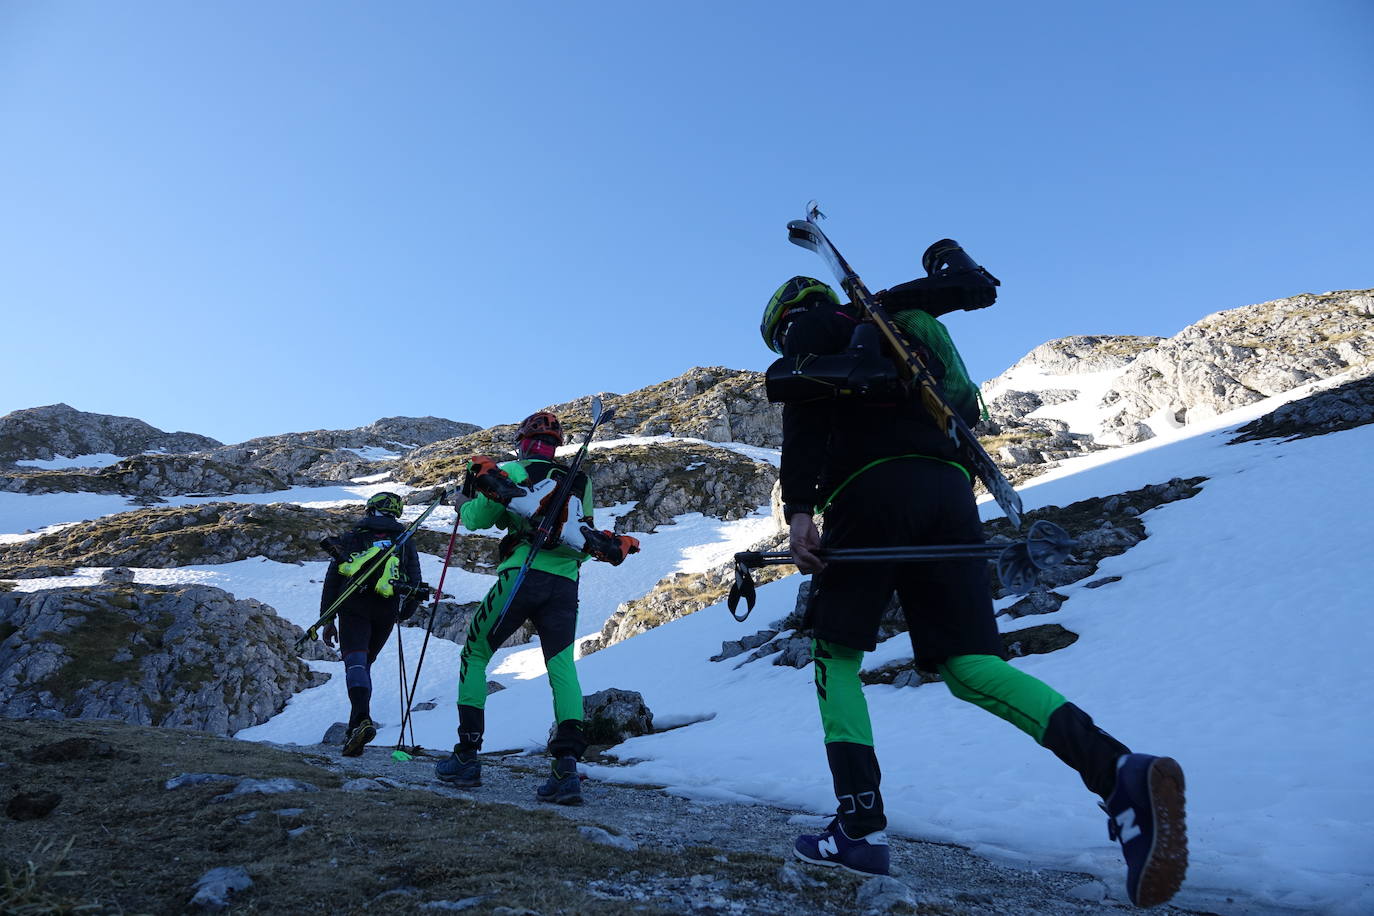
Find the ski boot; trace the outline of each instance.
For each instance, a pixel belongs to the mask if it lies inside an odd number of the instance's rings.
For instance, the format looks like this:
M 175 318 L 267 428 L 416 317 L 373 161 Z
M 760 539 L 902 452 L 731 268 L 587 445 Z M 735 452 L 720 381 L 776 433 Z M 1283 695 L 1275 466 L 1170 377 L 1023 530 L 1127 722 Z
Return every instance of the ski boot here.
M 1151 907 L 1169 901 L 1182 885 L 1187 867 L 1187 849 L 1184 804 L 1184 777 L 1180 765 L 1171 758 L 1132 753 L 1122 756 L 1118 761 L 1116 786 L 1102 807 L 1108 816 L 1109 837 L 1120 842 L 1128 870 L 1126 885 L 1130 901 L 1138 907 Z
M 453 753 L 435 766 L 435 773 L 437 778 L 451 785 L 468 788 L 481 786 L 481 763 L 475 750 L 460 750 L 460 746 L 455 746 Z
M 362 755 L 364 747 L 376 737 L 377 731 L 373 722 L 369 719 L 363 719 L 349 734 L 341 751 L 342 756 L 355 757 Z
M 890 874 L 890 854 L 886 836 L 883 831 L 875 831 L 859 838 L 849 838 L 836 817 L 820 835 L 802 835 L 794 842 L 794 855 L 803 861 L 825 867 L 839 867 L 856 874 L 871 876 Z
M 583 804 L 576 758 L 567 756 L 553 760 L 551 776 L 536 790 L 538 800 L 564 805 L 579 805 Z

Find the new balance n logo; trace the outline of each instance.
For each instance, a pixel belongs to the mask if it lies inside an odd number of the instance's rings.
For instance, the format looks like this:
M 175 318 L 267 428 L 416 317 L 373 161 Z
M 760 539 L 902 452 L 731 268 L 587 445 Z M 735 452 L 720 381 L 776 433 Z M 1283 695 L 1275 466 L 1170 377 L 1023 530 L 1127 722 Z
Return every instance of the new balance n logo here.
M 818 850 L 822 856 L 834 856 L 839 854 L 838 845 L 834 836 L 823 836 L 818 843 Z
M 1119 840 L 1124 844 L 1141 835 L 1142 831 L 1136 824 L 1134 809 L 1128 808 L 1114 817 L 1119 829 Z

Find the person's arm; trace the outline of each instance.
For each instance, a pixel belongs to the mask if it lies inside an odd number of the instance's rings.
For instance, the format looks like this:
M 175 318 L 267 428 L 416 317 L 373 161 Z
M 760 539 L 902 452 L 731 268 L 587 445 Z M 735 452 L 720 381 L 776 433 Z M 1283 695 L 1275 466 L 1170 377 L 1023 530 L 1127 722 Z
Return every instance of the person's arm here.
M 789 528 L 789 546 L 801 572 L 810 574 L 819 571 L 825 564 L 813 553 L 819 545 L 819 533 L 814 522 L 814 515 L 824 497 L 819 488 L 825 465 L 837 404 L 832 399 L 784 405 L 780 476 L 784 516 Z M 813 353 L 822 354 L 840 352 L 846 345 L 855 323 L 853 318 L 830 309 L 816 309 L 801 314 L 789 325 L 784 338 L 784 355 L 790 357 Z
M 478 495 L 462 504 L 459 510 L 460 519 L 464 527 L 471 531 L 477 531 L 495 526 L 503 520 L 507 509 L 501 504 L 482 494 Z M 503 523 L 499 527 L 506 527 Z
M 788 403 L 783 405 L 783 437 L 780 474 L 784 512 L 789 522 L 795 513 L 813 514 L 823 497 L 818 488 L 824 469 L 836 404 L 834 400 L 827 399 L 801 403 Z M 830 310 L 817 310 L 802 313 L 789 326 L 784 337 L 784 355 L 788 357 L 839 352 L 845 347 L 854 326 L 854 319 Z
M 331 559 L 326 572 L 321 594 L 320 611 L 320 616 L 334 604 L 343 588 L 343 577 L 338 570 L 338 561 Z M 321 635 L 326 645 L 331 649 L 336 647 L 338 636 L 337 628 L 335 620 L 330 620 L 324 627 Z

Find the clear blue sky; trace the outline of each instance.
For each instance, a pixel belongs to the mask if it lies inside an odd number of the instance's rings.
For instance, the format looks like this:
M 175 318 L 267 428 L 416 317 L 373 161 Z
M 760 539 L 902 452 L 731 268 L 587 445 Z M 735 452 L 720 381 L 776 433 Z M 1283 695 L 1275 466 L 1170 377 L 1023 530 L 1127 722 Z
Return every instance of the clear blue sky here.
M 784 225 L 815 197 L 830 216 L 827 231 L 874 289 L 915 277 L 926 244 L 952 235 L 1005 283 L 997 307 L 950 320 L 974 376 L 992 377 L 1043 340 L 1076 333 L 1172 334 L 1209 312 L 1309 291 L 1374 286 L 1374 5 L 1365 0 L 1113 3 L 631 2 L 0 2 L 0 298 L 6 317 L 0 412 L 59 401 L 232 441 L 281 431 L 359 426 L 383 415 L 436 415 L 490 425 L 590 392 L 634 390 L 701 364 L 760 369 L 771 359 L 756 333 L 761 308 L 775 286 L 797 272 L 824 276 L 819 260 L 787 242 Z

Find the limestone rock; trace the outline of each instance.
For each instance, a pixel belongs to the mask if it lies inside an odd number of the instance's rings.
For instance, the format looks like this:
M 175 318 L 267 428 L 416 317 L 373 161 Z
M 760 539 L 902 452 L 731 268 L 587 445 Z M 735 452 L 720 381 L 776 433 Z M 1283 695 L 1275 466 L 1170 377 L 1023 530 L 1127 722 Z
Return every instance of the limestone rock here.
M 617 744 L 631 737 L 653 733 L 653 716 L 640 693 L 636 691 L 609 688 L 584 697 L 584 721 L 588 742 L 596 744 Z
M 152 500 L 163 497 L 187 494 L 204 495 L 223 495 L 233 493 L 263 493 L 286 489 L 287 479 L 265 470 L 189 455 L 135 455 L 108 466 L 96 469 L 46 470 L 16 469 L 0 478 L 0 489 L 26 493 L 79 492 L 108 493 Z
M 191 906 L 212 911 L 219 911 L 229 907 L 231 894 L 250 888 L 254 882 L 242 866 L 213 868 L 200 877 L 196 885 L 196 892 L 190 902 Z
M 1240 428 L 1240 435 L 1232 440 L 1232 444 L 1268 438 L 1301 438 L 1349 429 L 1374 422 L 1374 365 L 1370 365 L 1370 374 L 1356 378 L 1341 385 L 1283 405 L 1272 412 Z
M 676 573 L 663 579 L 645 596 L 621 604 L 607 620 L 599 634 L 580 643 L 581 652 L 586 655 L 714 604 L 725 598 L 733 581 L 733 567 L 728 564 L 698 573 Z M 785 566 L 770 566 L 754 571 L 755 583 L 762 584 L 773 581 L 795 572 L 794 568 Z M 776 550 L 782 538 L 774 536 L 750 546 L 751 550 Z
M 137 419 L 79 411 L 65 404 L 59 404 L 13 411 L 0 418 L 0 464 L 22 460 L 49 460 L 59 456 L 70 457 L 92 454 L 109 454 L 127 456 L 155 450 L 173 453 L 180 453 L 220 446 L 219 441 L 187 432 L 167 433 Z
M 329 676 L 314 673 L 289 651 L 300 630 L 254 599 L 238 601 L 220 589 L 202 585 L 161 586 L 106 586 L 61 588 L 31 593 L 0 593 L 0 680 L 0 715 L 19 717 L 114 718 L 137 724 L 194 729 L 228 735 L 273 717 L 296 692 L 323 682 Z
M 616 416 L 597 433 L 600 441 L 632 436 L 670 435 L 702 439 L 712 442 L 736 442 L 772 448 L 781 447 L 781 408 L 767 402 L 761 373 L 714 367 L 694 368 L 676 378 L 623 395 L 602 393 L 603 401 L 616 407 Z M 427 486 L 461 476 L 462 464 L 474 454 L 488 454 L 503 460 L 511 455 L 518 418 L 512 422 L 418 449 L 397 465 L 397 478 L 416 486 Z M 591 395 L 577 400 L 545 407 L 560 416 L 568 443 L 578 443 L 590 425 Z
M 329 559 L 318 544 L 320 539 L 346 531 L 360 516 L 355 509 L 315 509 L 289 504 L 208 503 L 199 505 L 142 509 L 66 527 L 30 541 L 0 545 L 0 577 L 32 577 L 33 567 L 116 566 L 143 568 L 169 568 L 188 565 L 228 563 L 260 556 L 285 563 Z M 455 551 L 459 556 L 489 557 L 492 538 L 463 537 L 463 545 Z M 422 529 L 413 540 L 421 551 L 435 552 L 447 545 L 447 535 Z
M 1301 295 L 1214 313 L 1138 357 L 1103 400 L 1116 410 L 1103 433 L 1119 430 L 1138 436 L 1137 423 L 1186 425 L 1288 390 L 1307 382 L 1329 377 L 1374 360 L 1374 335 L 1365 306 L 1370 290 Z
M 629 444 L 595 450 L 586 467 L 591 480 L 596 506 L 634 502 L 634 509 L 616 519 L 616 531 L 651 531 L 677 516 L 695 512 L 723 519 L 743 518 L 770 502 L 778 471 L 772 464 L 752 459 L 726 449 L 699 443 L 657 443 Z M 432 486 L 461 477 L 468 458 L 478 450 L 442 443 L 416 452 L 396 467 L 397 478 L 413 486 Z

